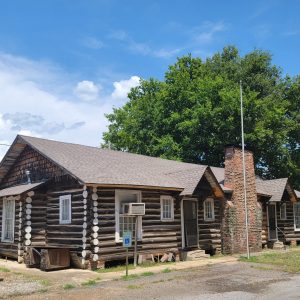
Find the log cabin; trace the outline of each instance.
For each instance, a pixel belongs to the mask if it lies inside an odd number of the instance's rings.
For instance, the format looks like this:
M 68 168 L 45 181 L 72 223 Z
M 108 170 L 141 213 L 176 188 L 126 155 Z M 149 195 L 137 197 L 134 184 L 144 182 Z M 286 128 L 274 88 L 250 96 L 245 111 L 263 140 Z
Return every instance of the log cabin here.
M 79 268 L 104 266 L 107 262 L 124 260 L 126 252 L 122 245 L 123 232 L 130 231 L 136 236 L 139 257 L 160 257 L 168 252 L 173 257 L 186 257 L 186 253 L 199 249 L 209 254 L 245 252 L 245 230 L 244 226 L 245 212 L 243 207 L 241 150 L 237 147 L 227 147 L 225 154 L 225 168 L 218 168 L 157 158 L 130 153 L 18 135 L 0 163 L 0 256 L 14 258 L 31 266 L 38 266 L 44 270 L 70 265 L 70 261 Z M 300 238 L 297 232 L 300 212 L 297 208 L 297 197 L 287 180 L 282 180 L 282 194 L 269 182 L 263 181 L 264 185 L 255 177 L 252 151 L 247 151 L 247 182 L 249 234 L 252 249 L 260 249 L 272 235 L 266 235 L 265 208 L 273 201 L 280 207 L 283 202 L 286 206 L 286 219 L 278 223 L 278 229 L 284 232 L 284 241 L 296 243 Z M 145 203 L 145 214 L 136 218 L 126 213 L 125 208 L 128 203 Z M 130 247 L 129 256 L 133 258 L 133 251 Z M 283 237 L 278 233 L 278 239 Z

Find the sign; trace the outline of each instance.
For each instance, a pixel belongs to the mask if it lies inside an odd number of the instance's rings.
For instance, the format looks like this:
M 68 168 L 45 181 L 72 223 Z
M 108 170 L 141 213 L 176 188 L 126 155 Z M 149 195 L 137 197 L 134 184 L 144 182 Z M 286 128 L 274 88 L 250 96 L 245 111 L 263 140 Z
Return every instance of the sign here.
M 123 233 L 123 247 L 124 247 L 128 248 L 132 246 L 132 233 L 131 231 L 127 231 Z

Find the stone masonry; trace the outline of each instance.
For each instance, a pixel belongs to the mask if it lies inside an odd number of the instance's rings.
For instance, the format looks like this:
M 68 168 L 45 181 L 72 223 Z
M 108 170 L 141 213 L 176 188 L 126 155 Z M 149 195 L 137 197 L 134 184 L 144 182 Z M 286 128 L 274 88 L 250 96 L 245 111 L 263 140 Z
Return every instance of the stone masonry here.
M 244 195 L 243 167 L 242 154 L 242 149 L 231 146 L 226 148 L 225 155 L 225 177 L 224 186 L 233 190 L 232 196 L 224 204 L 222 228 L 222 241 L 223 253 L 243 253 L 247 251 L 246 242 L 245 218 Z M 260 251 L 262 247 L 261 239 L 262 221 L 262 213 L 260 205 L 257 200 L 256 185 L 253 156 L 251 151 L 245 150 L 246 183 L 248 214 L 248 223 L 249 243 L 251 251 Z

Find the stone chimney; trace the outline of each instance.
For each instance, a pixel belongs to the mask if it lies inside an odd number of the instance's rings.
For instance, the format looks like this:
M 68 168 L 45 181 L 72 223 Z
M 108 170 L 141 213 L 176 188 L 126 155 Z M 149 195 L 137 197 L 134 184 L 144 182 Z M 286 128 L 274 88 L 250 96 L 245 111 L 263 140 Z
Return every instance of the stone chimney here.
M 224 186 L 232 190 L 232 194 L 229 198 L 224 208 L 224 212 L 222 236 L 223 242 L 223 251 L 226 253 L 243 253 L 247 251 L 246 242 L 245 218 L 244 193 L 243 166 L 242 149 L 234 146 L 227 146 L 225 152 L 225 177 Z M 253 153 L 245 149 L 246 184 L 247 197 L 249 240 L 250 250 L 255 251 L 261 251 L 262 214 L 261 208 L 257 200 L 256 185 L 256 180 L 254 166 Z

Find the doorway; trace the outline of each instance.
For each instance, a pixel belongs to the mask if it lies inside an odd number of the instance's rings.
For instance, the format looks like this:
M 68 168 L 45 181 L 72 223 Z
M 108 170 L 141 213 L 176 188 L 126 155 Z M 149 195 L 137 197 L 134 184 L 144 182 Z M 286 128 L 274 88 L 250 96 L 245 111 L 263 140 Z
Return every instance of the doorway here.
M 268 207 L 267 205 L 268 223 L 268 237 L 269 241 L 274 241 L 278 240 L 277 231 L 277 216 L 276 207 L 276 203 L 269 203 Z
M 198 201 L 196 200 L 182 200 L 183 222 L 183 247 L 188 247 L 186 248 L 194 247 L 198 247 L 199 238 L 198 237 Z

